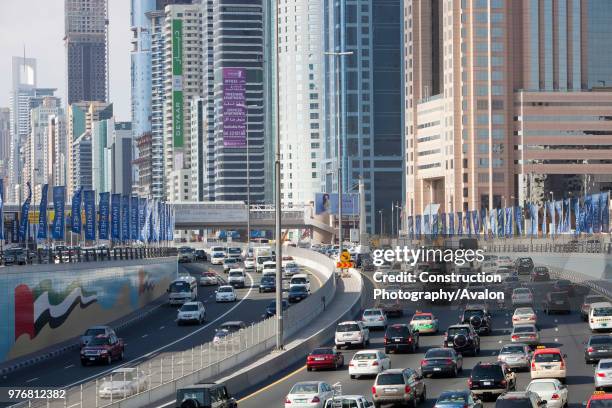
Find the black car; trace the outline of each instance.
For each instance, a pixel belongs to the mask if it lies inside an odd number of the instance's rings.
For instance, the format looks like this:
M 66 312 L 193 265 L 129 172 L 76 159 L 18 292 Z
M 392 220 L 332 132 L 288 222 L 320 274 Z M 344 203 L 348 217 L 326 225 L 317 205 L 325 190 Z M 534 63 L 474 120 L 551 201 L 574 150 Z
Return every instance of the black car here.
M 199 261 L 207 261 L 207 258 L 206 251 L 202 249 L 196 249 L 194 253 L 194 260 Z
M 585 346 L 585 362 L 589 364 L 597 362 L 601 359 L 608 358 L 612 358 L 612 336 L 608 335 L 591 335 Z
M 427 377 L 431 377 L 435 375 L 449 375 L 453 377 L 457 377 L 458 373 L 463 370 L 463 359 L 462 355 L 457 353 L 454 349 L 448 348 L 432 348 L 427 351 L 420 364 L 422 374 Z
M 546 314 L 557 313 L 564 313 L 568 314 L 571 313 L 571 307 L 568 293 L 563 291 L 548 292 L 543 303 L 543 309 Z
M 460 323 L 466 324 L 470 324 L 478 334 L 485 334 L 487 335 L 491 333 L 491 316 L 489 312 L 482 307 L 477 306 L 473 307 L 468 306 L 464 311 L 460 318 Z
M 389 326 L 388 326 L 384 336 L 385 353 L 408 351 L 413 353 L 419 348 L 419 335 L 418 331 L 413 331 L 409 324 L 394 324 Z
M 297 285 L 290 288 L 288 294 L 288 299 L 289 303 L 295 303 L 299 302 L 304 299 L 306 299 L 309 295 L 309 293 L 306 286 L 304 285 Z
M 272 292 L 276 290 L 276 280 L 274 276 L 263 276 L 260 281 L 259 288 L 259 293 L 272 291 Z
M 201 383 L 177 389 L 176 394 L 175 408 L 237 408 L 238 404 L 235 398 L 231 397 L 224 384 L 208 383 Z
M 575 288 L 574 284 L 570 281 L 565 279 L 561 279 L 556 281 L 553 287 L 555 291 L 560 292 L 566 292 L 570 296 L 574 296 L 575 294 Z
M 276 314 L 276 301 L 274 300 L 266 307 L 266 311 L 264 315 L 262 316 L 265 318 L 273 316 Z M 289 306 L 289 304 L 287 300 L 283 299 L 282 302 L 282 307 L 283 313 Z
M 496 400 L 495 408 L 537 408 L 546 407 L 546 401 L 541 399 L 537 393 L 530 391 L 522 391 L 518 392 L 509 392 L 502 395 Z
M 524 274 L 529 275 L 532 271 L 534 269 L 534 265 L 533 260 L 529 257 L 520 257 L 522 258 L 517 258 L 515 262 L 515 268 L 516 270 L 519 275 Z
M 530 280 L 533 282 L 540 281 L 549 281 L 550 279 L 550 273 L 548 268 L 543 266 L 539 266 L 532 269 Z
M 450 326 L 445 334 L 444 347 L 451 347 L 457 352 L 464 354 L 467 352 L 475 356 L 480 353 L 480 338 L 474 329 L 470 324 L 459 324 Z
M 496 398 L 500 395 L 516 389 L 516 377 L 505 363 L 501 362 L 489 363 L 478 362 L 472 369 L 468 382 L 468 387 L 473 395 L 484 398 Z

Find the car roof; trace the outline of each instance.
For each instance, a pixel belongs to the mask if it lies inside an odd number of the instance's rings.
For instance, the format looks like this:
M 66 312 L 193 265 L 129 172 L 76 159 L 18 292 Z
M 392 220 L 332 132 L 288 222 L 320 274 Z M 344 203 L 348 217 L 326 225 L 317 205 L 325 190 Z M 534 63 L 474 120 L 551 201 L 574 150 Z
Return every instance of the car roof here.
M 449 326 L 449 330 L 451 328 L 471 328 L 471 325 L 467 324 L 457 324 Z
M 393 368 L 385 370 L 379 374 L 401 374 L 406 369 L 400 368 Z
M 541 378 L 539 379 L 535 379 L 531 380 L 529 384 L 534 383 L 544 383 L 553 382 L 557 384 L 563 384 L 558 379 L 554 378 Z
M 534 350 L 534 354 L 551 354 L 555 353 L 561 354 L 561 350 L 558 348 L 543 348 L 539 349 L 536 348 L 535 352 Z
M 179 388 L 178 390 L 185 389 L 194 389 L 207 388 L 211 388 L 217 386 L 223 386 L 223 384 L 209 383 L 199 383 L 197 384 L 184 386 Z
M 424 312 L 418 311 L 414 313 L 413 317 L 416 316 L 426 315 L 427 316 L 431 316 L 434 314 L 431 312 Z
M 187 302 L 183 303 L 183 307 L 185 305 L 197 305 L 201 302 L 197 301 L 189 301 L 191 302 Z
M 317 385 L 317 386 L 326 382 L 322 381 L 301 381 L 296 383 L 295 382 L 294 386 L 299 384 L 300 385 Z
M 223 285 L 219 286 L 219 290 L 221 288 L 232 288 L 233 290 L 233 286 L 229 285 Z
M 308 278 L 308 275 L 306 274 L 296 274 L 294 275 L 293 275 L 292 279 L 295 278 Z
M 344 325 L 353 324 L 357 324 L 361 322 L 355 321 L 344 321 L 337 324 L 340 325 Z
M 510 391 L 512 392 L 507 392 L 501 395 L 499 398 L 505 399 L 522 398 L 529 397 L 533 395 L 534 395 L 534 393 L 530 391 Z
M 515 343 L 507 343 L 502 345 L 502 348 L 507 347 L 514 347 L 518 346 L 523 347 L 527 347 L 527 344 L 523 343 L 518 343 L 519 342 Z
M 598 308 L 608 307 L 612 307 L 612 303 L 610 302 L 599 302 L 591 304 L 591 309 Z

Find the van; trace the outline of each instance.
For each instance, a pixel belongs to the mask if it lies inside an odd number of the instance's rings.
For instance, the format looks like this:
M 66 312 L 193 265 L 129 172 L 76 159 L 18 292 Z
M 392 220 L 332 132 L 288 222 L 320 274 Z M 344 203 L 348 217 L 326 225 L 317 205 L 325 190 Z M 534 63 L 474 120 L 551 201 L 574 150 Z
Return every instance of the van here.
M 240 247 L 228 247 L 227 250 L 227 256 L 230 258 L 234 258 L 240 260 L 242 259 L 242 251 Z
M 608 330 L 612 329 L 612 303 L 608 302 L 599 302 L 591 304 L 589 315 L 589 326 L 591 331 L 604 330 Z
M 274 261 L 273 257 L 268 255 L 262 255 L 256 257 L 256 271 L 260 273 L 263 272 L 265 262 L 269 262 Z
M 293 276 L 292 276 L 290 280 L 290 282 L 289 289 L 290 289 L 295 286 L 306 286 L 307 291 L 311 292 L 310 291 L 310 282 L 308 278 L 308 275 L 304 274 L 297 274 Z
M 276 262 L 272 261 L 266 261 L 265 263 L 264 261 L 262 272 L 263 276 L 270 275 L 276 276 Z
M 190 275 L 184 275 L 173 281 L 169 286 L 167 291 L 169 304 L 174 305 L 181 305 L 187 302 L 197 300 L 198 286 L 196 278 Z

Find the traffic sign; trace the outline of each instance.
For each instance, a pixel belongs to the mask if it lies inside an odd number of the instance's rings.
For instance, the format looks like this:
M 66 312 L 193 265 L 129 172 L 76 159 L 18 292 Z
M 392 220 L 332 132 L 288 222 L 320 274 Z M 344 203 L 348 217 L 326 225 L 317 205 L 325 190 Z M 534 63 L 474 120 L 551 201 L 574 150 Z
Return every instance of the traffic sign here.
M 354 263 L 352 262 L 337 262 L 336 267 L 337 265 L 337 268 L 345 269 L 349 268 L 353 268 L 354 267 Z
M 343 262 L 350 262 L 351 260 L 351 256 L 349 252 L 345 250 L 340 254 L 340 261 Z

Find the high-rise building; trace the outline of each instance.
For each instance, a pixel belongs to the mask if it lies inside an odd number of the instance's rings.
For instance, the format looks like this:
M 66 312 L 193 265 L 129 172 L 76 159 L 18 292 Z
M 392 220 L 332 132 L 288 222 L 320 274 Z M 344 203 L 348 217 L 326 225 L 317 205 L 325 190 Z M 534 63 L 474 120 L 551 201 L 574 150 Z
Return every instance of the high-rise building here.
M 112 192 L 124 195 L 130 195 L 132 192 L 132 175 L 131 171 L 132 165 L 132 151 L 133 147 L 132 130 L 132 122 L 114 122 L 112 138 L 112 171 L 113 181 Z
M 152 190 L 151 191 L 152 181 L 152 136 L 150 132 L 149 133 L 145 133 L 136 138 L 135 143 L 138 153 L 132 164 L 138 168 L 138 178 L 135 182 L 133 193 L 139 196 L 146 197 L 151 196 Z
M 98 192 L 110 192 L 112 189 L 113 166 L 112 165 L 112 140 L 115 123 L 114 117 L 93 122 L 91 132 L 92 176 L 92 188 Z
M 50 191 L 52 186 L 67 186 L 68 152 L 68 146 L 66 142 L 66 121 L 65 114 L 62 113 L 49 116 L 48 125 L 48 135 L 50 147 L 47 152 L 47 162 L 46 177 L 50 186 Z
M 304 204 L 314 201 L 315 193 L 321 191 L 321 164 L 323 156 L 323 110 L 324 80 L 322 38 L 323 31 L 321 10 L 323 2 L 319 0 L 289 0 L 278 6 L 280 40 L 278 49 L 280 98 L 279 109 L 282 174 L 281 181 L 283 185 L 282 196 L 284 205 Z
M 2 107 L 0 110 L 0 179 L 4 180 L 5 185 L 8 181 L 8 164 L 10 156 L 10 140 L 11 136 L 10 127 L 10 108 L 6 108 Z
M 164 44 L 163 27 L 165 15 L 164 10 L 158 10 L 147 13 L 147 17 L 151 20 L 151 35 L 152 39 L 151 50 L 151 81 L 152 91 L 151 114 L 151 197 L 158 199 L 164 198 L 164 182 L 165 178 L 164 159 L 164 98 L 165 94 L 163 85 L 164 81 Z
M 66 51 L 67 85 L 67 104 L 83 101 L 97 101 L 106 102 L 108 97 L 108 7 L 107 0 L 65 0 L 64 4 L 65 22 L 65 35 L 64 39 Z
M 204 144 L 208 142 L 205 137 L 205 100 L 202 98 L 196 98 L 192 100 L 191 111 L 191 124 L 190 128 L 192 165 L 191 163 L 191 178 L 190 182 L 192 187 L 192 195 L 191 200 L 196 201 L 204 201 L 205 196 L 204 183 L 205 168 L 206 162 L 204 154 L 207 150 Z
M 439 204 L 443 213 L 513 205 L 536 201 L 563 197 L 569 192 L 580 194 L 591 189 L 600 190 L 612 186 L 612 164 L 609 159 L 612 146 L 612 123 L 608 120 L 612 97 L 612 64 L 605 50 L 612 47 L 612 8 L 604 0 L 524 0 L 520 2 L 497 0 L 476 0 L 469 2 L 451 2 L 439 0 L 426 2 L 408 0 L 404 2 L 404 18 L 407 22 L 404 43 L 405 84 L 406 184 L 407 214 L 422 214 L 429 204 Z
M 325 157 L 322 163 L 322 185 L 325 192 L 338 192 L 338 162 L 342 163 L 343 192 L 357 192 L 356 186 L 360 178 L 364 180 L 366 225 L 369 233 L 390 232 L 392 207 L 402 200 L 403 190 L 402 89 L 402 68 L 401 47 L 403 19 L 399 0 L 373 0 L 358 2 L 343 0 L 325 3 L 323 52 L 353 52 L 344 56 L 326 56 L 324 60 L 324 144 Z M 338 152 L 337 145 L 338 134 L 341 138 L 342 151 Z
M 72 185 L 75 192 L 82 188 L 86 190 L 92 189 L 92 149 L 91 132 L 88 130 L 75 139 L 72 143 L 71 149 L 72 151 L 71 155 L 72 161 L 71 165 L 72 169 Z

